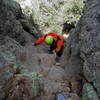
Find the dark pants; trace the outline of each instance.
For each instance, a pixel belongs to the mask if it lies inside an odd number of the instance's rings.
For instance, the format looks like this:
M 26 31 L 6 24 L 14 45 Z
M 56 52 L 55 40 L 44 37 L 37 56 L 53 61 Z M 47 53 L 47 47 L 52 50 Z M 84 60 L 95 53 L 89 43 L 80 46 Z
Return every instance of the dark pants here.
M 59 52 L 56 52 L 56 55 L 59 57 L 61 57 L 63 53 L 64 47 L 64 46 L 63 44 Z M 54 43 L 50 45 L 50 50 L 51 52 L 56 49 L 57 45 L 58 44 L 54 42 Z

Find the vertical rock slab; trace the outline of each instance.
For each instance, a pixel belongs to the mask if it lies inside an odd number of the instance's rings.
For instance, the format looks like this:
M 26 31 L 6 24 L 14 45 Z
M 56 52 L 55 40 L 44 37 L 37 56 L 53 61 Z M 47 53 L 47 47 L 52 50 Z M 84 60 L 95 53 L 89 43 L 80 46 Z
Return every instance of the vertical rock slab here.
M 74 32 L 70 35 L 70 43 L 69 48 L 71 49 L 69 49 L 71 56 L 76 56 L 77 54 L 79 58 L 80 57 L 83 62 L 83 73 L 86 80 L 91 83 L 94 88 L 95 88 L 96 92 L 95 92 L 99 98 L 100 100 L 100 9 L 99 11 L 100 7 L 100 1 L 98 0 L 87 0 L 83 13 L 82 17 L 81 17 L 79 22 L 76 27 Z M 93 100 L 95 100 L 94 98 Z M 84 93 L 83 94 L 84 96 Z
M 82 100 L 99 100 L 98 96 L 97 95 L 95 90 L 91 84 L 87 83 L 85 83 L 83 87 L 83 93 Z

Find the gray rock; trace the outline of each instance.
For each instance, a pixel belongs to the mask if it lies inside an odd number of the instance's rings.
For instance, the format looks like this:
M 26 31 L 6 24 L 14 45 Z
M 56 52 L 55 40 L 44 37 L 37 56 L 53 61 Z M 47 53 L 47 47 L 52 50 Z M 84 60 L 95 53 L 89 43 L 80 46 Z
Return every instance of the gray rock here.
M 3 99 L 10 100 L 26 100 L 24 99 L 28 100 L 32 100 L 32 98 L 37 97 L 35 96 L 39 95 L 39 90 L 40 90 L 39 86 L 39 82 L 38 77 L 36 73 L 22 73 L 24 74 L 17 75 L 9 79 L 5 85 L 4 89 L 5 91 L 5 98 Z
M 20 6 L 16 1 L 12 0 L 0 0 L 1 3 L 0 3 L 2 6 L 1 5 L 1 10 L 8 10 L 13 12 L 13 14 L 17 17 L 15 18 L 20 18 L 22 15 L 21 7 Z
M 35 35 L 38 33 L 38 32 L 35 27 L 31 24 L 28 24 L 29 26 L 28 25 L 27 27 L 28 19 L 22 14 L 20 6 L 16 1 L 10 0 L 1 0 L 0 3 L 0 8 L 1 6 L 0 12 L 1 16 L 0 14 L 0 24 L 1 22 L 0 27 L 0 33 L 1 31 L 0 35 L 3 37 L 4 36 L 8 36 L 14 39 L 22 45 L 24 46 L 27 42 L 32 42 L 32 37 L 33 39 Z M 21 23 L 23 23 L 23 19 L 26 24 L 25 25 Z M 30 29 L 29 30 L 28 32 L 26 28 Z M 31 35 L 29 34 L 33 34 L 34 36 Z
M 66 51 L 66 63 L 65 68 L 67 76 L 72 76 L 78 74 L 82 74 L 82 59 L 80 57 L 80 47 L 78 33 L 74 32 L 70 33 L 70 34 L 67 41 L 66 42 L 66 49 L 65 47 Z M 77 29 L 75 30 L 80 30 L 76 27 Z
M 69 62 L 68 60 L 67 63 L 65 67 L 66 73 L 67 78 L 68 77 L 73 76 L 77 74 L 82 74 L 82 62 L 80 57 L 76 56 L 72 56 L 69 58 Z
M 2 66 L 2 68 L 0 70 L 0 100 L 3 100 L 4 96 L 5 98 L 5 93 L 4 88 L 6 83 L 9 79 L 13 77 L 16 72 L 16 66 L 11 64 L 11 65 Z
M 19 19 L 20 22 L 24 30 L 32 35 L 36 38 L 37 38 L 42 35 L 40 33 L 42 32 L 39 32 L 39 31 L 34 24 L 34 28 L 32 22 L 26 18 L 23 19 Z
M 35 72 L 26 72 L 16 75 L 19 77 L 27 77 L 31 80 L 30 84 L 31 82 L 31 86 L 33 91 L 32 92 L 34 97 L 39 95 L 41 89 L 40 88 L 40 80 L 37 73 Z
M 81 96 L 80 98 L 77 94 L 73 93 L 70 93 L 69 95 L 70 99 L 69 97 L 68 100 L 81 100 Z M 66 99 L 67 99 L 67 98 L 66 97 Z
M 53 56 L 53 55 L 43 53 L 39 54 L 35 53 L 37 54 L 32 54 L 31 52 L 31 55 L 28 55 L 27 60 L 30 66 L 29 65 L 29 69 L 32 71 L 39 72 L 49 73 L 48 72 L 55 62 L 55 60 Z
M 88 81 L 93 83 L 93 87 L 95 87 L 97 91 L 99 97 L 100 99 L 100 76 L 99 78 L 100 74 L 100 64 L 99 62 L 100 54 L 99 50 L 100 52 L 100 44 L 99 46 L 100 40 L 100 32 L 99 34 L 100 26 L 99 28 L 100 23 L 97 16 L 98 16 L 99 11 L 97 10 L 100 9 L 100 7 L 97 5 L 100 3 L 98 0 L 98 2 L 95 0 L 92 1 L 87 1 L 87 2 L 84 13 L 80 21 L 81 24 L 82 22 L 81 28 L 80 26 L 80 31 L 81 33 L 79 35 L 81 48 L 80 49 L 80 55 L 83 60 L 84 61 L 83 66 L 84 75 L 85 77 Z M 95 6 L 96 5 L 98 6 Z
M 42 87 L 43 91 L 42 91 L 44 96 L 47 95 L 54 94 L 58 92 L 65 93 L 69 93 L 70 89 L 69 86 L 65 81 L 61 80 L 58 81 L 56 80 L 57 81 L 49 79 L 44 77 L 43 76 L 40 80 L 40 82 L 42 85 Z
M 83 66 L 83 73 L 84 73 L 85 78 L 88 82 L 91 82 L 93 86 L 96 89 L 96 95 L 98 95 L 99 99 L 100 99 L 100 77 L 99 76 L 100 76 L 100 70 L 99 69 L 100 69 L 100 63 L 99 62 L 100 62 L 99 58 L 100 58 L 100 32 L 99 32 L 100 31 L 100 27 L 99 26 L 100 26 L 100 18 L 99 19 L 100 15 L 99 12 L 100 12 L 99 9 L 100 9 L 99 3 L 100 4 L 100 1 L 99 0 L 89 0 L 86 3 L 82 17 L 80 18 L 80 20 L 77 25 L 74 32 L 70 34 L 70 36 L 69 36 L 69 46 L 68 47 L 70 48 L 68 50 L 69 50 L 69 54 L 71 55 L 69 56 L 68 63 L 69 61 L 71 62 L 71 64 L 73 64 L 73 61 L 72 62 L 70 61 L 70 58 L 75 57 L 76 58 L 76 60 L 74 60 L 74 61 L 77 61 L 78 60 L 80 64 L 81 63 L 81 69 L 82 69 Z M 73 65 L 73 69 L 76 68 L 77 66 L 76 66 L 77 64 L 74 63 L 74 65 Z M 79 69 L 78 71 L 80 71 L 81 72 L 82 70 Z M 68 68 L 66 68 L 66 72 Z M 79 58 L 77 59 L 77 57 Z M 80 60 L 78 60 L 78 59 L 80 59 Z M 67 66 L 67 65 L 66 65 Z
M 54 80 L 59 80 L 57 81 L 62 80 L 63 80 L 64 76 L 65 76 L 65 72 L 64 69 L 58 66 L 53 66 L 50 70 L 47 76 L 49 79 Z
M 5 36 L 5 38 L 1 41 L 0 39 L 0 92 L 1 96 L 0 94 L 0 100 L 2 100 L 3 96 L 4 98 L 4 93 L 5 93 L 3 89 L 3 88 L 7 81 L 8 80 L 14 76 L 17 71 L 18 67 L 18 64 L 16 60 L 16 53 L 19 49 L 20 50 L 24 48 L 20 46 L 20 44 L 13 39 L 9 37 Z
M 32 36 L 27 32 L 32 33 L 37 31 L 33 31 L 35 30 L 30 27 L 32 27 L 28 22 L 23 19 L 23 16 L 19 5 L 14 2 L 15 1 L 9 0 L 0 0 L 0 52 L 0 95 L 4 96 L 5 93 L 4 93 L 2 89 L 7 80 L 14 76 L 15 73 L 18 66 L 20 67 L 22 73 L 25 71 L 24 68 L 28 70 L 28 68 L 30 72 L 33 71 L 38 72 L 39 75 L 44 75 L 41 77 L 45 77 L 50 79 L 48 80 L 47 78 L 44 82 L 44 89 L 46 93 L 46 94 L 53 93 L 54 93 L 59 90 L 63 91 L 64 89 L 62 86 L 62 80 L 64 76 L 65 71 L 61 68 L 57 66 L 52 67 L 55 62 L 54 56 L 49 54 L 45 54 L 42 50 L 42 54 L 41 52 L 42 48 L 40 51 L 33 47 L 33 49 L 28 48 L 24 50 L 21 45 L 28 47 L 27 45 L 33 41 Z M 85 94 L 86 93 L 86 98 L 82 100 L 87 100 L 87 98 L 91 98 L 91 95 L 93 100 L 99 100 L 100 98 L 100 26 L 100 10 L 99 12 L 100 7 L 100 5 L 99 7 L 100 1 L 98 0 L 88 0 L 85 7 L 84 12 L 81 18 L 74 31 L 70 34 L 69 39 L 66 44 L 67 44 L 66 55 L 66 64 L 65 68 L 67 77 L 68 76 L 73 76 L 77 74 L 84 74 L 84 78 L 89 82 L 92 83 L 91 85 L 86 83 L 87 84 L 84 83 L 83 91 L 87 91 L 87 92 L 83 92 L 83 99 Z M 10 64 L 9 63 L 15 65 L 12 70 L 12 66 L 6 66 Z M 73 97 L 77 97 L 75 93 L 71 98 L 74 100 Z M 28 27 L 29 31 L 27 31 L 26 27 L 27 29 Z M 65 88 L 65 84 L 63 84 L 64 86 Z M 90 94 L 94 94 L 93 96 Z M 2 100 L 1 96 L 0 99 Z
M 20 46 L 20 44 L 11 38 L 7 37 L 6 36 L 2 42 L 1 40 L 0 51 L 0 63 L 4 64 L 2 65 L 11 64 L 16 64 L 16 53 L 19 49 L 20 50 L 24 48 Z
M 99 99 L 95 90 L 91 84 L 87 83 L 85 83 L 83 87 L 83 91 L 82 100 L 99 100 Z

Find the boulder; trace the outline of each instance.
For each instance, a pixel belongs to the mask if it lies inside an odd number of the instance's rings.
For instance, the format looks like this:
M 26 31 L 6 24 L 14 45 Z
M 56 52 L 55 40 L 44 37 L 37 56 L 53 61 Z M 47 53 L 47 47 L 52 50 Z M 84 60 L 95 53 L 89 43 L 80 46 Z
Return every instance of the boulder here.
M 65 72 L 64 69 L 58 66 L 53 66 L 50 70 L 47 76 L 48 78 L 49 79 L 59 81 L 59 80 L 63 80 L 65 76 Z
M 72 63 L 73 65 L 72 69 L 73 67 L 74 71 L 77 67 L 77 66 L 80 66 L 78 72 L 82 74 L 82 71 L 83 73 L 84 79 L 89 82 L 92 83 L 92 87 L 94 87 L 96 91 L 96 94 L 99 98 L 100 99 L 100 68 L 100 44 L 99 46 L 100 40 L 100 31 L 99 33 L 100 27 L 100 10 L 99 12 L 100 6 L 98 6 L 100 3 L 100 1 L 98 0 L 87 0 L 85 6 L 82 17 L 81 16 L 80 20 L 76 26 L 75 30 L 69 36 L 68 48 L 69 54 L 69 59 L 66 61 L 70 62 L 70 64 L 67 63 L 66 66 L 66 73 L 68 69 L 68 68 Z M 74 58 L 74 60 L 71 60 L 70 58 Z M 78 65 L 77 64 L 77 59 L 78 61 Z M 82 70 L 83 68 L 83 71 Z
M 33 100 L 33 98 L 39 95 L 39 91 L 40 89 L 39 84 L 39 80 L 37 75 L 35 74 L 37 73 L 22 73 L 24 74 L 20 74 L 9 79 L 6 84 L 5 87 L 4 91 L 5 89 L 5 98 L 3 99 L 10 100 Z
M 3 38 L 3 36 L 8 36 L 14 39 L 18 42 L 23 46 L 26 46 L 24 45 L 28 42 L 32 42 L 32 40 L 33 40 L 35 36 L 34 34 L 37 34 L 38 33 L 36 29 L 32 24 L 28 24 L 30 26 L 27 26 L 28 21 L 28 20 L 22 13 L 20 5 L 15 1 L 13 0 L 0 0 L 0 8 L 1 6 L 0 13 L 1 13 L 0 18 L 0 30 L 1 34 L 0 34 Z M 30 29 L 29 30 L 28 32 L 26 28 Z M 32 37 L 33 36 L 29 34 L 33 34 L 34 36 Z M 25 23 L 25 24 L 22 23 L 26 22 Z
M 95 90 L 91 84 L 89 83 L 85 83 L 83 86 L 83 91 L 82 100 L 90 100 L 88 99 L 93 100 L 99 100 L 99 99 Z

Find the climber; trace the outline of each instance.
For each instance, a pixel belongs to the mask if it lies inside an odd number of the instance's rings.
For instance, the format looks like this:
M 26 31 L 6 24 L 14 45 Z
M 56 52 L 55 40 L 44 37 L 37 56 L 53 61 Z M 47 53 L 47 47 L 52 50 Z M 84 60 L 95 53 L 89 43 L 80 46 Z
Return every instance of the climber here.
M 51 53 L 55 52 L 56 54 L 56 62 L 60 63 L 59 62 L 59 58 L 62 56 L 64 47 L 64 37 L 62 35 L 51 32 L 47 33 L 49 34 L 44 35 L 35 41 L 36 42 L 32 44 L 35 46 L 43 42 L 44 42 L 49 45 L 50 45 L 50 51 L 49 49 L 50 53 Z M 59 65 L 59 64 L 58 63 L 58 65 Z

